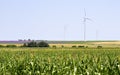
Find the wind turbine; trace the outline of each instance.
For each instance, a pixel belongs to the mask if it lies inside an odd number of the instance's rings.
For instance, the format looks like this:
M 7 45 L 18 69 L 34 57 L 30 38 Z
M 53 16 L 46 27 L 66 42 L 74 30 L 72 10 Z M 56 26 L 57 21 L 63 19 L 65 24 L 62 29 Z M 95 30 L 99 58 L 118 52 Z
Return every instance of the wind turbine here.
M 91 19 L 86 17 L 86 11 L 84 7 L 84 19 L 83 17 L 84 21 L 83 19 L 84 29 L 84 43 L 86 40 L 86 22 L 87 20 L 92 21 Z
M 66 39 L 66 35 L 67 25 L 64 25 L 64 42 Z
M 98 39 L 98 30 L 96 30 L 96 42 Z

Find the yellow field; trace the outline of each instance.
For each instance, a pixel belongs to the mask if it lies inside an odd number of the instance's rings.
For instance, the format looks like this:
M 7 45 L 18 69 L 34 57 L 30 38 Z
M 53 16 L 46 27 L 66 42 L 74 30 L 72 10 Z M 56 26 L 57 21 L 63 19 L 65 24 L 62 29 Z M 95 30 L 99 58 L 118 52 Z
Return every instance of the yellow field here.
M 6 46 L 7 45 L 11 45 L 22 46 L 24 44 L 0 44 L 1 45 Z
M 62 45 L 66 47 L 79 46 L 84 46 L 93 47 L 97 47 L 99 45 L 105 47 L 120 47 L 120 41 L 110 42 L 106 42 L 108 41 L 104 42 L 88 42 L 81 44 L 50 44 L 50 46 L 54 46 L 54 45 L 58 47 L 61 47 Z

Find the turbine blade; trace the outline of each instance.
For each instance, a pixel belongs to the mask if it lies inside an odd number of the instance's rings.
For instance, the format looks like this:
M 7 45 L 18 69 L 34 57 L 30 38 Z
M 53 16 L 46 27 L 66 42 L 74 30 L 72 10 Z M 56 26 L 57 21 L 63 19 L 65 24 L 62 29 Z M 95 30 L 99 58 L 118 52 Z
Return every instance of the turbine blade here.
M 92 19 L 88 18 L 86 18 L 86 20 L 93 21 Z

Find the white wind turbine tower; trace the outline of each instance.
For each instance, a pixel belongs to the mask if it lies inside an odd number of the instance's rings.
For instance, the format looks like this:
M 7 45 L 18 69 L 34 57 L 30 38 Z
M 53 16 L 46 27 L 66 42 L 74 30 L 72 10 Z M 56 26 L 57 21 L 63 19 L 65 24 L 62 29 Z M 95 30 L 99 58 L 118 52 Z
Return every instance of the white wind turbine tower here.
M 86 40 L 86 21 L 88 20 L 93 21 L 91 19 L 86 17 L 86 10 L 84 8 L 84 16 L 83 20 L 84 18 L 83 24 L 84 22 L 84 43 Z

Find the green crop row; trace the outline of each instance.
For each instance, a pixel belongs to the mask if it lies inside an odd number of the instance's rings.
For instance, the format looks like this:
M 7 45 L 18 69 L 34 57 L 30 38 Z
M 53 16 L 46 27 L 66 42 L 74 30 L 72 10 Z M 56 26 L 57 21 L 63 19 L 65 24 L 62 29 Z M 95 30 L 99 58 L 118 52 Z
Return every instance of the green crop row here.
M 39 50 L 39 48 L 28 48 L 24 49 L 20 48 L 13 48 L 13 51 L 12 48 L 2 48 L 0 52 L 0 75 L 120 75 L 120 49 L 93 49 L 89 50 L 75 49 L 57 49 L 59 50 L 53 49 L 55 50 L 47 49 L 43 49 Z

